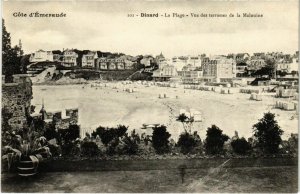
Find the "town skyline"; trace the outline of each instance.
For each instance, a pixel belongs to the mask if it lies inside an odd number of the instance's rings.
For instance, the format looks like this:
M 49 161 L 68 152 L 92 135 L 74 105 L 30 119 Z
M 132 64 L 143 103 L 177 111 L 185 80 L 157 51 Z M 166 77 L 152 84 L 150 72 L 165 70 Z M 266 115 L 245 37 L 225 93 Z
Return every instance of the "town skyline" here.
M 82 50 L 98 50 L 116 53 L 122 53 L 134 56 L 139 55 L 157 55 L 162 52 L 167 58 L 185 55 L 196 55 L 205 53 L 213 55 L 235 53 L 276 52 L 282 51 L 292 54 L 298 50 L 298 25 L 297 21 L 298 15 L 298 1 L 276 2 L 215 2 L 209 1 L 197 2 L 198 7 L 188 1 L 184 4 L 163 2 L 156 3 L 144 2 L 110 3 L 108 7 L 106 2 L 58 2 L 25 2 L 19 2 L 14 1 L 2 3 L 4 8 L 3 16 L 7 30 L 11 33 L 12 45 L 17 45 L 20 38 L 22 41 L 24 53 L 32 53 L 38 49 L 49 50 L 60 50 L 70 48 L 74 48 Z M 180 13 L 199 12 L 225 13 L 234 12 L 242 12 L 264 13 L 264 18 L 244 18 L 231 20 L 227 18 L 213 19 L 175 18 L 171 19 L 139 18 L 128 18 L 127 13 L 139 13 L 143 10 L 149 12 L 176 12 Z M 29 18 L 15 17 L 11 14 L 21 10 L 25 13 L 36 12 L 49 13 L 49 6 L 53 7 L 53 11 L 66 13 L 67 18 Z M 228 11 L 227 4 L 234 8 Z M 284 19 L 289 15 L 289 20 Z M 38 28 L 43 25 L 43 29 Z

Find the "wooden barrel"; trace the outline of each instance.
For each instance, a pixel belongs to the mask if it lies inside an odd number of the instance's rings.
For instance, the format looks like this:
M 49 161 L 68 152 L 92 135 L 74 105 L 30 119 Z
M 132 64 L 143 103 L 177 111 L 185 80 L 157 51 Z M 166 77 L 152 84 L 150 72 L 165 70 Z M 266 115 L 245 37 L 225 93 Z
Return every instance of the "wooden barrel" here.
M 18 170 L 18 174 L 21 176 L 32 176 L 36 174 L 37 172 L 38 165 L 39 161 L 37 157 L 32 155 L 30 156 L 22 156 L 18 164 L 17 168 Z

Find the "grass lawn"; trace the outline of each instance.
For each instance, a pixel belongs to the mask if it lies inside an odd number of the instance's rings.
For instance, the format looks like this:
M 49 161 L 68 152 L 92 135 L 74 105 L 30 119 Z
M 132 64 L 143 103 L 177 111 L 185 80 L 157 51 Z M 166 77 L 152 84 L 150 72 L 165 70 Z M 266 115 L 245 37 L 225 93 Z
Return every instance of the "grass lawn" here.
M 298 188 L 297 185 L 298 181 L 297 176 L 297 166 L 291 166 L 287 167 L 254 167 L 232 168 L 223 168 L 185 169 L 184 183 L 182 183 L 180 172 L 176 169 L 162 170 L 132 171 L 105 171 L 83 172 L 64 172 L 42 173 L 35 177 L 27 178 L 18 177 L 6 174 L 2 174 L 2 192 L 84 192 L 88 192 L 92 193 L 97 192 L 269 192 L 297 192 Z

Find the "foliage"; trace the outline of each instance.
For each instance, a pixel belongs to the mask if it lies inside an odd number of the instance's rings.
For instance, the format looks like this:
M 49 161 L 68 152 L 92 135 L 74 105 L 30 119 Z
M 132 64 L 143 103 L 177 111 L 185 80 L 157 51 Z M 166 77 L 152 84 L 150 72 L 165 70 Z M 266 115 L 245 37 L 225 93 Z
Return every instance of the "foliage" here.
M 52 128 L 48 129 L 50 134 L 55 136 L 57 135 L 57 139 L 61 145 L 62 155 L 77 155 L 79 152 L 79 144 L 78 140 L 80 136 L 80 128 L 79 126 L 75 124 L 76 125 L 70 125 L 69 128 L 65 129 L 59 129 L 58 131 L 58 135 L 54 132 L 56 130 Z
M 184 154 L 190 153 L 199 143 L 200 138 L 199 136 L 199 140 L 195 134 L 194 132 L 194 135 L 191 134 L 186 131 L 180 135 L 177 145 L 181 148 L 181 152 Z
M 20 60 L 21 66 L 21 72 L 25 73 L 26 71 L 27 73 L 27 67 L 30 63 L 29 58 L 30 60 L 30 54 L 28 54 L 23 56 L 22 56 Z
M 3 153 L 2 159 L 6 160 L 8 161 L 8 165 L 9 169 L 12 164 L 13 163 L 18 161 L 21 157 L 35 155 L 40 155 L 43 157 L 50 157 L 51 153 L 49 148 L 47 144 L 48 144 L 46 138 L 42 136 L 40 136 L 40 132 L 36 131 L 35 127 L 33 122 L 32 122 L 29 128 L 25 128 L 21 130 L 20 130 L 18 134 L 14 131 L 6 131 L 6 137 L 8 141 L 4 143 L 6 143 L 2 150 L 2 155 Z
M 271 153 L 269 154 L 277 153 L 279 149 L 279 146 L 282 141 L 281 136 L 283 132 L 275 119 L 275 114 L 268 112 L 269 113 L 265 113 L 263 118 L 259 120 L 259 122 L 254 125 L 253 126 L 254 131 L 254 135 L 257 139 L 257 147 L 261 149 L 264 153 Z
M 100 75 L 103 80 L 125 80 L 136 71 L 134 70 L 108 70 L 106 71 L 102 71 L 101 70 Z
M 50 144 L 48 146 L 53 157 L 54 156 L 60 156 L 62 152 L 61 149 L 62 148 L 58 145 Z
M 151 74 L 147 73 L 146 73 L 136 72 L 138 73 L 134 73 L 131 77 L 130 75 L 130 80 L 134 81 L 143 80 L 148 80 L 148 81 L 152 80 L 152 78 Z
M 208 128 L 206 136 L 205 145 L 206 152 L 209 154 L 218 154 L 222 152 L 225 141 L 226 141 L 230 138 L 226 135 L 222 134 L 222 130 L 219 129 L 216 125 L 212 125 L 212 127 L 210 128 Z
M 294 134 L 292 133 L 288 140 L 282 141 L 281 145 L 278 147 L 281 147 L 280 151 L 285 154 L 287 153 L 290 154 L 297 156 L 298 152 L 298 134 Z
M 49 140 L 56 138 L 54 139 L 60 140 L 60 133 L 59 135 L 58 131 L 56 131 L 54 124 L 51 124 L 49 125 L 45 128 L 44 135 L 48 141 Z
M 107 145 L 114 139 L 118 139 L 120 137 L 124 136 L 128 129 L 129 128 L 123 125 L 119 125 L 115 128 L 114 127 L 110 128 L 107 127 L 107 128 L 100 126 L 95 130 L 97 131 L 93 131 L 91 135 L 92 135 L 95 139 L 98 134 L 103 144 Z
M 274 77 L 275 67 L 276 63 L 274 59 L 268 59 L 264 62 L 266 62 L 266 65 L 260 69 L 259 69 L 252 74 L 255 76 L 263 76 L 265 75 L 269 77 L 269 78 Z
M 10 136 L 11 138 L 10 132 L 12 131 L 11 126 L 10 127 L 8 120 L 9 122 L 9 120 L 12 116 L 12 114 L 7 107 L 3 107 L 2 110 L 1 115 L 2 119 L 1 126 L 1 131 L 2 139 L 1 137 L 2 143 L 2 148 L 4 144 L 5 145 L 11 144 L 10 143 Z
M 108 155 L 112 155 L 117 153 L 117 146 L 118 146 L 120 141 L 119 140 L 118 138 L 114 138 L 116 139 L 112 139 L 107 145 L 107 149 L 106 152 Z
M 194 120 L 194 118 L 193 117 L 189 117 L 184 114 L 186 113 L 183 113 L 179 115 L 176 119 L 177 121 L 181 122 L 185 131 L 187 131 L 188 128 L 190 132 L 191 131 Z
M 125 136 L 121 139 L 121 140 L 118 147 L 119 153 L 123 154 L 134 155 L 138 153 L 139 146 L 138 145 L 140 142 L 140 138 L 138 134 L 137 135 L 134 129 L 129 137 L 126 132 Z
M 20 53 L 21 55 L 23 51 L 17 46 L 13 47 L 11 45 L 11 40 L 10 33 L 7 32 L 4 21 L 2 18 L 2 74 L 5 75 L 6 82 L 12 82 L 12 75 L 22 73 L 26 73 L 21 71 L 25 69 L 21 67 L 21 58 Z
M 245 155 L 251 148 L 251 146 L 244 137 L 235 139 L 231 142 L 231 146 L 232 146 L 234 152 L 241 155 Z
M 167 130 L 166 126 L 162 125 L 161 126 L 157 126 L 153 128 L 152 141 L 152 145 L 156 152 L 156 153 L 161 154 L 169 152 L 169 139 L 171 135 L 170 134 Z
M 59 129 L 58 131 L 61 137 L 64 142 L 71 142 L 75 140 L 80 137 L 80 128 L 79 126 L 75 124 L 76 125 L 70 125 L 69 128 L 65 129 Z
M 95 142 L 90 141 L 86 141 L 82 143 L 81 148 L 81 154 L 84 156 L 88 156 L 90 157 L 95 156 L 97 155 L 99 151 L 98 147 Z

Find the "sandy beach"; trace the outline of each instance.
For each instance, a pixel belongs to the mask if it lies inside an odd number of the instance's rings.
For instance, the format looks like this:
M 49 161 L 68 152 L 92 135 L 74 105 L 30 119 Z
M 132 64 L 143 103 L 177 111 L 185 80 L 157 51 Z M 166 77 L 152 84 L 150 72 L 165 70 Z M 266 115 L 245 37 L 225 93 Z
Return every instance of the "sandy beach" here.
M 148 87 L 144 85 L 135 83 L 124 85 L 119 82 L 113 82 L 97 87 L 91 87 L 92 83 L 84 85 L 61 85 L 57 86 L 43 85 L 34 85 L 32 105 L 36 106 L 35 112 L 40 110 L 43 99 L 47 111 L 62 110 L 69 108 L 79 108 L 79 123 L 84 132 L 90 132 L 99 126 L 114 126 L 121 124 L 129 126 L 130 130 L 135 129 L 140 133 L 152 134 L 152 129 L 142 129 L 143 124 L 163 124 L 167 126 L 172 138 L 176 140 L 183 129 L 182 124 L 176 120 L 176 116 L 178 116 L 181 109 L 194 109 L 202 113 L 202 122 L 194 122 L 192 131 L 197 130 L 200 135 L 201 139 L 205 138 L 207 128 L 214 124 L 221 128 L 226 135 L 233 136 L 235 131 L 238 131 L 240 137 L 243 136 L 247 138 L 252 136 L 252 126 L 262 117 L 264 113 L 269 111 L 276 114 L 276 119 L 283 130 L 284 130 L 283 139 L 287 139 L 291 133 L 297 133 L 298 129 L 298 118 L 295 111 L 286 111 L 273 108 L 277 99 L 268 94 L 264 95 L 262 101 L 257 101 L 249 100 L 251 94 L 234 93 L 236 94 L 221 94 L 216 92 L 185 89 L 181 85 L 177 88 L 150 86 Z M 129 88 L 136 90 L 131 93 L 122 90 Z M 159 98 L 159 95 L 163 96 L 166 93 L 166 98 Z M 292 116 L 296 117 L 291 120 Z

